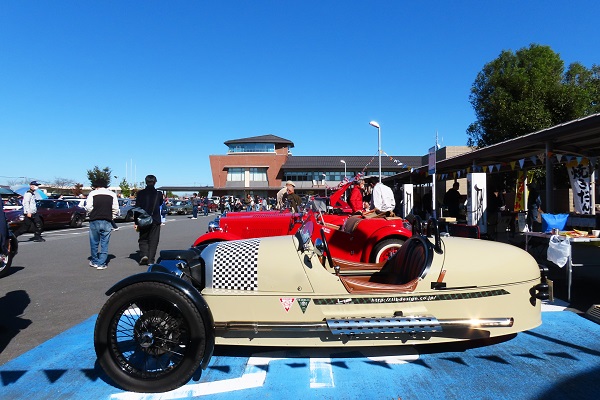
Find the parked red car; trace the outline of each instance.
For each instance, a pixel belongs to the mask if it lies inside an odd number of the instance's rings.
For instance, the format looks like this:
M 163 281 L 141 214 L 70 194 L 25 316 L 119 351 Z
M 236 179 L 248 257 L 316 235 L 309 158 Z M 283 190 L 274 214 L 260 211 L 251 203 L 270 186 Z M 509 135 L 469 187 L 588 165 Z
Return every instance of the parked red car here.
M 312 209 L 299 213 L 293 213 L 288 210 L 280 211 L 235 212 L 227 213 L 211 222 L 209 226 L 209 231 L 195 240 L 193 247 L 214 242 L 270 236 L 290 235 L 295 233 L 306 218 L 314 218 L 322 227 L 334 258 L 357 262 L 383 262 L 393 255 L 406 239 L 412 235 L 412 225 L 406 220 L 398 217 L 388 218 L 365 218 L 361 216 L 351 215 L 345 212 L 350 207 L 340 198 L 351 183 L 347 183 L 330 197 L 330 207 L 320 206 L 321 210 L 330 209 L 325 214 Z M 314 233 L 316 237 L 320 236 L 320 230 L 316 229 Z

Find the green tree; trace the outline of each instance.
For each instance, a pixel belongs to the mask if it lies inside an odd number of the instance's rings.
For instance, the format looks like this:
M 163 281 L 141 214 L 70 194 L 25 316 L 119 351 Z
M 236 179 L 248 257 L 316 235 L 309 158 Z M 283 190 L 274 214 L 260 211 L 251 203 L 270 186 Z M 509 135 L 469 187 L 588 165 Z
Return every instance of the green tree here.
M 72 194 L 76 196 L 80 196 L 83 192 L 83 184 L 79 183 L 76 183 L 73 188 L 72 190 Z
M 129 184 L 124 177 L 121 182 L 119 184 L 120 190 L 121 188 L 121 193 L 124 198 L 128 198 L 130 196 L 131 192 L 131 188 Z
M 532 44 L 527 48 L 523 48 L 514 53 L 510 51 L 503 51 L 498 58 L 489 63 L 479 72 L 471 89 L 470 101 L 475 111 L 477 120 L 467 128 L 468 146 L 483 147 L 598 112 L 600 108 L 600 67 L 594 65 L 590 71 L 579 63 L 572 63 L 565 72 L 563 60 L 550 47 Z
M 98 166 L 96 166 L 91 170 L 87 170 L 87 175 L 91 185 L 95 182 L 99 180 L 105 180 L 107 186 L 110 186 L 111 178 L 111 170 L 109 167 L 105 167 L 105 168 L 101 170 Z

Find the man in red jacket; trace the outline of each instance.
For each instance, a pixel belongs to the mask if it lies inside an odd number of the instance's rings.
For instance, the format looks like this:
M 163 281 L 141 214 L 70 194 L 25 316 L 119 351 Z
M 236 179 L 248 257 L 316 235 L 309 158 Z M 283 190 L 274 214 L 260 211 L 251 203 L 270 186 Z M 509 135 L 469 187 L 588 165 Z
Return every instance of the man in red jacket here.
M 362 213 L 364 208 L 363 205 L 363 193 L 365 184 L 364 179 L 360 179 L 354 183 L 353 188 L 350 195 L 349 204 L 352 210 L 352 213 Z

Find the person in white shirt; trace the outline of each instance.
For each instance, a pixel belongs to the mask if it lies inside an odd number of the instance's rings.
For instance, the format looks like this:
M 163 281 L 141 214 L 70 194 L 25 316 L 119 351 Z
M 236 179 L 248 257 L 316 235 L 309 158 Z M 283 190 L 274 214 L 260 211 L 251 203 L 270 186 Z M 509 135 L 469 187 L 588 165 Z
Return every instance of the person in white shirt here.
M 379 182 L 379 178 L 374 178 L 376 179 L 370 183 L 373 187 L 371 201 L 371 208 L 377 216 L 394 216 L 395 200 L 394 194 L 391 188 Z
M 15 237 L 29 231 L 33 226 L 35 230 L 34 235 L 32 240 L 36 242 L 45 242 L 45 240 L 42 236 L 43 224 L 37 210 L 36 200 L 41 199 L 40 195 L 35 192 L 38 190 L 39 183 L 33 180 L 30 184 L 30 189 L 24 194 L 22 203 L 23 205 L 23 209 L 24 219 L 22 224 L 12 232 Z

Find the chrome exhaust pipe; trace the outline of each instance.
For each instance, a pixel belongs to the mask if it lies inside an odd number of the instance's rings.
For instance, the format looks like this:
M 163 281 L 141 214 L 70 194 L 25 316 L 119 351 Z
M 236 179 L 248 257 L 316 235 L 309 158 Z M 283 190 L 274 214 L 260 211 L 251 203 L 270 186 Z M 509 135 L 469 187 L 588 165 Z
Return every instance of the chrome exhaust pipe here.
M 463 319 L 447 319 L 439 320 L 430 316 L 417 316 L 413 317 L 368 318 L 346 319 L 331 319 L 320 322 L 292 323 L 274 322 L 242 322 L 238 321 L 222 322 L 216 322 L 214 326 L 217 331 L 244 331 L 257 333 L 264 332 L 326 332 L 336 334 L 370 334 L 379 332 L 384 333 L 424 333 L 441 332 L 443 328 L 454 329 L 458 328 L 465 329 L 511 327 L 514 323 L 514 317 L 495 318 Z

